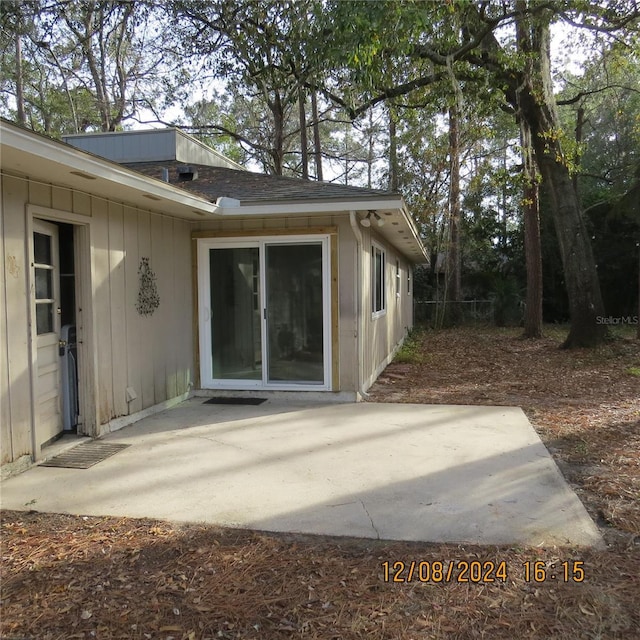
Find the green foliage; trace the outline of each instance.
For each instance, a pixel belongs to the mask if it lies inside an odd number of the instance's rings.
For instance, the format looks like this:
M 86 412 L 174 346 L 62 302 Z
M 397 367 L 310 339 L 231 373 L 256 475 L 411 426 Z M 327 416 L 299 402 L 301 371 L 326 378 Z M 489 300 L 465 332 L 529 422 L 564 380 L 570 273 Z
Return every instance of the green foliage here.
M 114 130 L 133 117 L 144 107 L 154 110 L 171 102 L 175 89 L 174 81 L 183 79 L 182 75 L 173 73 L 169 31 L 160 29 L 161 10 L 145 0 L 132 0 L 128 2 L 113 0 L 97 3 L 87 3 L 77 0 L 49 3 L 37 0 L 21 3 L 1 3 L 0 31 L 2 44 L 0 63 L 0 80 L 2 88 L 1 112 L 10 117 L 17 118 L 20 83 L 22 87 L 26 124 L 32 128 L 54 135 L 97 129 Z M 19 41 L 22 56 L 17 55 Z
M 424 351 L 424 330 L 418 329 L 411 329 L 408 333 L 401 347 L 394 358 L 394 362 L 398 363 L 415 364 L 420 364 L 424 362 L 426 358 Z
M 587 219 L 593 240 L 593 249 L 598 265 L 598 270 L 607 312 L 615 316 L 633 315 L 638 310 L 638 273 L 640 230 L 640 175 L 637 183 L 623 198 L 616 198 L 592 207 L 587 211 Z
M 321 5 L 314 0 L 287 1 L 271 0 L 230 2 L 219 0 L 210 2 L 174 1 L 172 6 L 185 57 L 204 64 L 205 69 L 224 81 L 229 98 L 224 110 L 230 121 L 230 127 L 217 122 L 206 123 L 214 130 L 235 140 L 242 153 L 261 163 L 267 173 L 281 174 L 296 164 L 295 157 L 300 151 L 295 148 L 300 129 L 297 108 L 300 93 L 309 90 L 307 85 L 320 82 L 324 72 L 318 17 L 321 13 Z
M 581 75 L 565 74 L 563 90 L 558 97 L 562 100 L 575 100 L 561 108 L 564 131 L 573 132 L 576 128 L 580 114 L 582 121 L 582 138 L 578 144 L 575 140 L 568 141 L 567 148 L 575 163 L 581 200 L 586 208 L 624 193 L 633 184 L 635 171 L 640 165 L 640 50 L 622 46 L 602 44 L 602 55 L 588 61 Z
M 624 203 L 640 202 L 640 178 L 635 175 L 640 169 L 640 50 L 614 43 L 602 43 L 602 53 L 588 60 L 580 75 L 566 74 L 560 98 L 571 103 L 561 107 L 564 131 L 573 131 L 582 121 L 582 134 L 579 143 L 574 141 L 572 152 L 577 169 L 576 180 L 591 238 L 607 313 L 617 316 L 627 315 L 637 308 L 637 274 L 638 264 L 636 244 L 640 238 L 640 205 L 629 207 Z
M 490 297 L 494 302 L 494 318 L 495 324 L 499 327 L 503 327 L 513 325 L 519 325 L 522 320 L 522 310 L 521 305 L 522 297 L 520 288 L 516 280 L 512 277 L 499 276 L 494 279 L 492 291 Z

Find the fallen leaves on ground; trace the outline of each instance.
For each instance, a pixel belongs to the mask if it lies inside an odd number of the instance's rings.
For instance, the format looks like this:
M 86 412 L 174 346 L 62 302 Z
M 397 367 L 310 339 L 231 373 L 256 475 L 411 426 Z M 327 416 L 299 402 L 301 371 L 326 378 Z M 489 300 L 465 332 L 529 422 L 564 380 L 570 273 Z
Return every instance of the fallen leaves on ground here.
M 161 638 L 165 640 L 297 638 L 323 639 L 500 638 L 636 638 L 639 625 L 640 556 L 619 551 L 600 552 L 569 549 L 529 549 L 367 541 L 270 534 L 192 525 L 182 526 L 147 520 L 4 512 L 2 523 L 2 638 L 72 639 L 77 638 L 130 639 Z M 444 563 L 451 560 L 477 566 L 471 582 L 456 582 L 463 573 L 456 568 L 448 583 L 426 580 L 426 563 Z M 585 580 L 565 582 L 561 562 L 569 562 L 568 575 L 571 579 L 575 562 L 584 562 Z M 542 562 L 547 580 L 535 583 L 532 563 L 528 581 L 524 563 Z M 486 567 L 505 562 L 504 581 Z M 412 579 L 408 581 L 412 560 L 416 563 Z
M 391 365 L 372 390 L 371 400 L 411 402 L 521 405 L 606 536 L 610 547 L 605 551 L 557 548 L 546 549 L 388 542 L 272 534 L 156 521 L 2 511 L 2 544 L 0 637 L 4 640 L 137 639 L 187 640 L 224 639 L 394 640 L 538 639 L 637 639 L 640 626 L 639 466 L 640 454 L 640 378 L 623 372 L 640 364 L 640 343 L 621 339 L 595 351 L 560 351 L 557 337 L 536 341 L 521 340 L 514 330 L 460 329 L 426 333 L 421 338 L 425 355 L 420 364 Z M 472 582 L 457 582 L 460 571 L 453 571 L 449 582 L 426 580 L 426 570 L 450 562 L 467 562 L 479 570 Z M 505 562 L 505 581 L 481 568 Z M 585 581 L 577 581 L 576 567 L 584 567 Z M 543 580 L 535 582 L 535 566 Z

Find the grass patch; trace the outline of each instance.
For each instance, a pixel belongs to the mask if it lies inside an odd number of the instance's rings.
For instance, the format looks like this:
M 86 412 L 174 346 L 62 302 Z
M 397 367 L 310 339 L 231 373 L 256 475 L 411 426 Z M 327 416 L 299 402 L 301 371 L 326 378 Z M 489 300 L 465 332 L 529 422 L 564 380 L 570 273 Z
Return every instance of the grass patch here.
M 640 367 L 629 367 L 625 372 L 629 374 L 636 377 L 640 377 Z
M 552 324 L 543 324 L 543 336 L 551 339 L 558 342 L 560 345 L 564 342 L 568 335 L 570 328 L 569 324 L 563 324 L 556 323 Z
M 418 329 L 411 329 L 408 334 L 402 346 L 394 358 L 394 362 L 404 364 L 421 364 L 424 360 L 424 351 L 423 340 L 424 330 Z

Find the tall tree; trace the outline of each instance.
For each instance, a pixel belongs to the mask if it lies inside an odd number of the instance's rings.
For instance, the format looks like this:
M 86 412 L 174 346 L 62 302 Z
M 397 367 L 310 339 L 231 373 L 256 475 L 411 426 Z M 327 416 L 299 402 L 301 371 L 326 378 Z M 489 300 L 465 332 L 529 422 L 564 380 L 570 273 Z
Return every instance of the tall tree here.
M 161 9 L 146 0 L 83 2 L 79 0 L 31 0 L 21 3 L 1 3 L 2 14 L 0 24 L 3 36 L 10 34 L 21 44 L 13 58 L 3 51 L 3 71 L 10 71 L 2 78 L 3 88 L 16 99 L 18 119 L 23 103 L 25 119 L 33 127 L 54 135 L 96 128 L 106 131 L 114 130 L 138 115 L 142 108 L 156 109 L 167 104 L 173 97 L 178 76 L 174 72 L 169 33 L 157 27 L 162 19 Z M 4 105 L 5 113 L 13 111 L 8 100 Z
M 350 109 L 353 116 L 377 101 L 404 95 L 438 80 L 438 69 L 457 67 L 456 73 L 487 82 L 500 89 L 514 113 L 519 113 L 530 128 L 537 166 L 550 194 L 554 221 L 563 264 L 571 317 L 571 329 L 563 346 L 594 346 L 605 338 L 605 327 L 597 321 L 604 311 L 593 254 L 578 198 L 574 189 L 553 92 L 550 62 L 550 25 L 553 20 L 561 19 L 574 26 L 609 33 L 620 39 L 638 23 L 640 12 L 635 2 L 605 2 L 594 5 L 576 2 L 549 1 L 544 3 L 526 2 L 524 8 L 515 6 L 513 2 L 447 3 L 336 3 L 332 5 L 332 20 L 337 30 L 348 35 L 341 44 L 351 46 L 345 62 L 360 69 L 356 76 L 366 80 L 368 88 L 361 93 L 361 104 Z M 525 66 L 517 50 L 503 33 L 524 10 L 528 18 L 532 65 Z M 385 85 L 375 57 L 383 54 L 405 69 L 405 77 L 392 85 Z M 350 101 L 339 96 L 338 100 L 347 106 Z
M 320 133 L 320 127 L 318 107 L 317 94 L 315 88 L 311 93 L 312 122 L 314 146 L 314 155 L 316 175 L 317 180 L 322 181 L 323 179 L 322 154 L 322 147 Z
M 517 119 L 519 123 L 521 150 L 523 165 L 523 196 L 522 201 L 527 282 L 524 324 L 524 336 L 528 338 L 538 338 L 542 336 L 543 313 L 542 303 L 543 297 L 542 262 L 539 209 L 538 176 L 535 165 L 532 135 L 530 124 L 520 111 L 520 104 Z M 525 74 L 531 78 L 535 74 L 532 35 L 533 30 L 527 10 L 526 0 L 517 0 L 516 36 L 517 48 L 524 58 Z M 516 99 L 520 100 L 519 92 Z
M 225 0 L 205 1 L 175 0 L 172 5 L 187 53 L 197 59 L 206 54 L 208 68 L 215 76 L 242 86 L 247 97 L 261 102 L 269 118 L 269 172 L 280 175 L 285 171 L 288 139 L 292 133 L 288 128 L 293 110 L 297 104 L 299 111 L 297 135 L 305 138 L 302 144 L 296 145 L 299 151 L 304 147 L 306 153 L 306 117 L 304 126 L 300 126 L 305 102 L 303 98 L 305 81 L 316 73 L 319 59 L 306 53 L 316 46 L 313 15 L 320 7 L 315 1 L 246 0 L 230 3 Z M 242 136 L 240 132 L 226 130 L 227 135 Z M 306 156 L 301 166 L 307 167 Z
M 562 141 L 562 131 L 553 93 L 550 52 L 550 25 L 552 13 L 548 10 L 528 13 L 527 37 L 532 63 L 518 74 L 519 84 L 512 83 L 507 92 L 507 96 L 512 105 L 519 110 L 520 116 L 530 131 L 537 165 L 549 191 L 554 215 L 554 220 L 564 271 L 571 318 L 571 329 L 564 346 L 595 346 L 605 337 L 605 327 L 596 320 L 604 315 L 604 308 L 589 236 L 584 221 L 580 204 L 573 183 Z M 494 49 L 493 55 L 497 56 L 498 50 Z M 493 37 L 492 44 L 497 42 Z
M 461 296 L 461 231 L 460 172 L 460 107 L 456 100 L 449 108 L 449 161 L 450 165 L 448 210 L 449 214 L 449 245 L 447 255 L 447 293 L 446 300 L 449 304 L 450 310 L 448 314 L 450 322 L 454 324 L 459 320 Z

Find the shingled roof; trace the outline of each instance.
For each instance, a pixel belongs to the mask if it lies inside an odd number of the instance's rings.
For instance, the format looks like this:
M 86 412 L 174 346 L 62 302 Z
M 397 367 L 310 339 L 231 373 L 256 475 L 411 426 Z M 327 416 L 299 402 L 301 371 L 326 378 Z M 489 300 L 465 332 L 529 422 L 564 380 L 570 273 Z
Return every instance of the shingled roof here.
M 163 161 L 144 163 L 127 163 L 127 167 L 151 177 L 163 179 L 163 169 L 168 169 L 170 183 L 203 196 L 212 201 L 216 201 L 218 197 L 227 197 L 237 199 L 243 204 L 263 204 L 304 202 L 324 200 L 341 201 L 361 201 L 369 198 L 379 200 L 383 199 L 398 200 L 399 194 L 392 192 L 289 177 L 267 175 L 248 171 L 202 165 L 189 165 L 198 175 L 194 180 L 181 180 L 177 168 L 185 163 L 174 161 Z

